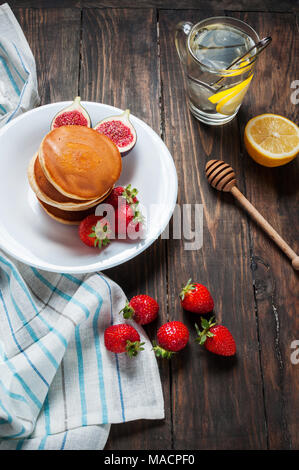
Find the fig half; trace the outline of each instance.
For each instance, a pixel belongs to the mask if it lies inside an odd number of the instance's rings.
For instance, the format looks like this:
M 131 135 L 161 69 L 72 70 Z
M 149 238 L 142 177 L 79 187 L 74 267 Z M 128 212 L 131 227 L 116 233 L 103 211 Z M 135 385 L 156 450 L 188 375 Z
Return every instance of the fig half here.
M 136 131 L 129 118 L 130 114 L 130 110 L 128 109 L 121 114 L 117 116 L 111 116 L 100 121 L 94 128 L 96 130 L 100 133 L 105 135 L 111 139 L 115 143 L 119 150 L 122 156 L 126 155 L 132 150 L 136 143 L 137 137 Z
M 89 115 L 85 109 L 81 106 L 81 100 L 79 96 L 77 96 L 72 104 L 64 109 L 58 113 L 56 115 L 52 121 L 51 126 L 51 130 L 63 126 L 74 125 L 78 125 L 87 127 L 91 127 L 91 120 Z

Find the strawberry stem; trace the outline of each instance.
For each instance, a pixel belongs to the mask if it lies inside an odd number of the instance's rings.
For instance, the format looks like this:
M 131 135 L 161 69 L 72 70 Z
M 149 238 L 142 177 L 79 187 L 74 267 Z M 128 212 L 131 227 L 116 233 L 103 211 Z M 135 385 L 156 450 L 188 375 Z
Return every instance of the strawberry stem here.
M 99 249 L 106 246 L 110 243 L 109 237 L 111 233 L 108 226 L 107 221 L 105 224 L 103 221 L 99 220 L 96 225 L 92 227 L 92 232 L 88 235 L 90 238 L 94 238 L 94 247 L 99 247 Z
M 179 295 L 182 301 L 183 300 L 184 300 L 185 295 L 191 291 L 195 289 L 195 284 L 191 283 L 192 279 L 190 278 L 187 283 L 182 289 Z
M 153 342 L 153 350 L 155 353 L 156 357 L 160 357 L 164 359 L 170 359 L 175 353 L 176 352 L 169 351 L 165 349 L 158 345 L 157 344 L 154 340 Z
M 133 306 L 132 308 L 127 300 L 125 307 L 119 312 L 119 314 L 123 314 L 123 316 L 125 319 L 129 319 L 133 317 L 135 312 L 133 308 Z
M 209 321 L 205 318 L 201 318 L 201 323 L 202 329 L 201 331 L 196 323 L 195 322 L 195 327 L 198 337 L 194 340 L 201 345 L 204 345 L 205 342 L 208 337 L 212 337 L 215 335 L 209 331 L 211 327 L 216 325 L 215 318 L 216 317 L 212 317 Z
M 135 188 L 131 189 L 131 183 L 124 188 L 124 190 L 121 197 L 124 197 L 126 199 L 127 203 L 131 205 L 135 204 L 135 201 L 134 201 L 138 193 L 138 190 Z
M 136 357 L 140 350 L 141 351 L 145 349 L 142 347 L 145 343 L 144 342 L 142 343 L 139 341 L 132 342 L 129 340 L 127 340 L 126 345 L 126 351 L 129 357 Z
M 135 209 L 133 223 L 137 225 L 137 223 L 143 224 L 145 220 L 145 218 L 140 211 L 136 210 Z

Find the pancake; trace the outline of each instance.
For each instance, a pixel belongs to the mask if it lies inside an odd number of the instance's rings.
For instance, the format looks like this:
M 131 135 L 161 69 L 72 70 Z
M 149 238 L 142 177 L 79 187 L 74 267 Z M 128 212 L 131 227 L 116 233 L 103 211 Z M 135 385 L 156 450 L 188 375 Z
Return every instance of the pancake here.
M 105 199 L 113 189 L 111 187 L 101 198 L 85 201 L 68 198 L 59 192 L 46 178 L 40 165 L 37 153 L 30 162 L 28 169 L 28 179 L 32 189 L 40 200 L 52 206 L 63 210 L 74 211 L 78 211 L 93 207 Z
M 94 214 L 95 210 L 92 208 L 86 210 L 80 211 L 65 211 L 49 205 L 38 199 L 41 206 L 48 215 L 55 220 L 61 223 L 69 225 L 79 225 L 82 220 L 89 215 Z
M 121 155 L 117 147 L 109 138 L 93 129 L 82 126 L 63 126 L 53 130 L 46 135 L 41 144 L 38 154 L 41 167 L 48 181 L 61 193 L 70 198 L 78 200 L 89 200 L 99 198 L 109 190 L 119 178 L 122 167 Z

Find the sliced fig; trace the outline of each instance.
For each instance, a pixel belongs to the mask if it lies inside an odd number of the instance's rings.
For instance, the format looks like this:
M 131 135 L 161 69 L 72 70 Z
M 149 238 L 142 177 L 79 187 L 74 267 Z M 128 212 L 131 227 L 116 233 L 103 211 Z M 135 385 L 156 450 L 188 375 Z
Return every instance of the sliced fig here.
M 115 143 L 119 150 L 122 156 L 124 156 L 132 150 L 136 143 L 137 137 L 136 131 L 129 119 L 130 114 L 130 110 L 128 109 L 121 114 L 117 116 L 111 116 L 100 121 L 94 128 L 96 130 L 100 133 L 105 135 L 111 139 Z
M 77 96 L 72 104 L 58 113 L 56 115 L 53 120 L 51 124 L 51 130 L 62 126 L 73 125 L 79 125 L 87 127 L 91 127 L 91 120 L 88 113 L 82 106 L 80 102 L 81 100 L 79 96 Z

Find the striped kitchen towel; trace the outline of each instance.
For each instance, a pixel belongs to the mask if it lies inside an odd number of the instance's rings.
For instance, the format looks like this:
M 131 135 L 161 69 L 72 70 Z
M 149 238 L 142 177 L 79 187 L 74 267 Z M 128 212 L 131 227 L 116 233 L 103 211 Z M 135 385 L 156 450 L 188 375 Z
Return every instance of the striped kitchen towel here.
M 134 325 L 145 343 L 144 350 L 135 358 L 110 353 L 104 347 L 103 336 L 106 326 L 123 321 L 119 313 L 127 300 L 120 287 L 101 273 L 82 275 L 56 274 L 38 270 L 11 259 L 0 251 L 0 450 L 11 449 L 101 449 L 105 446 L 111 423 L 118 423 L 137 419 L 160 419 L 164 417 L 163 397 L 157 363 L 150 343 L 140 326 Z M 0 6 L 0 126 L 38 103 L 35 66 L 34 59 L 20 27 L 7 4 Z
M 141 327 L 133 323 L 145 343 L 144 350 L 136 358 L 130 358 L 125 354 L 117 355 L 106 350 L 103 339 L 104 331 L 107 326 L 124 321 L 119 314 L 127 299 L 119 286 L 101 273 L 82 275 L 59 274 L 41 271 L 12 260 L 0 251 L 0 450 L 11 449 L 76 449 L 102 449 L 106 442 L 111 424 L 140 419 L 160 419 L 164 417 L 163 396 L 157 363 L 150 343 Z
M 39 104 L 39 98 L 37 86 L 36 69 L 35 60 L 26 39 L 20 26 L 7 3 L 0 6 L 0 127 L 11 121 L 15 117 Z

